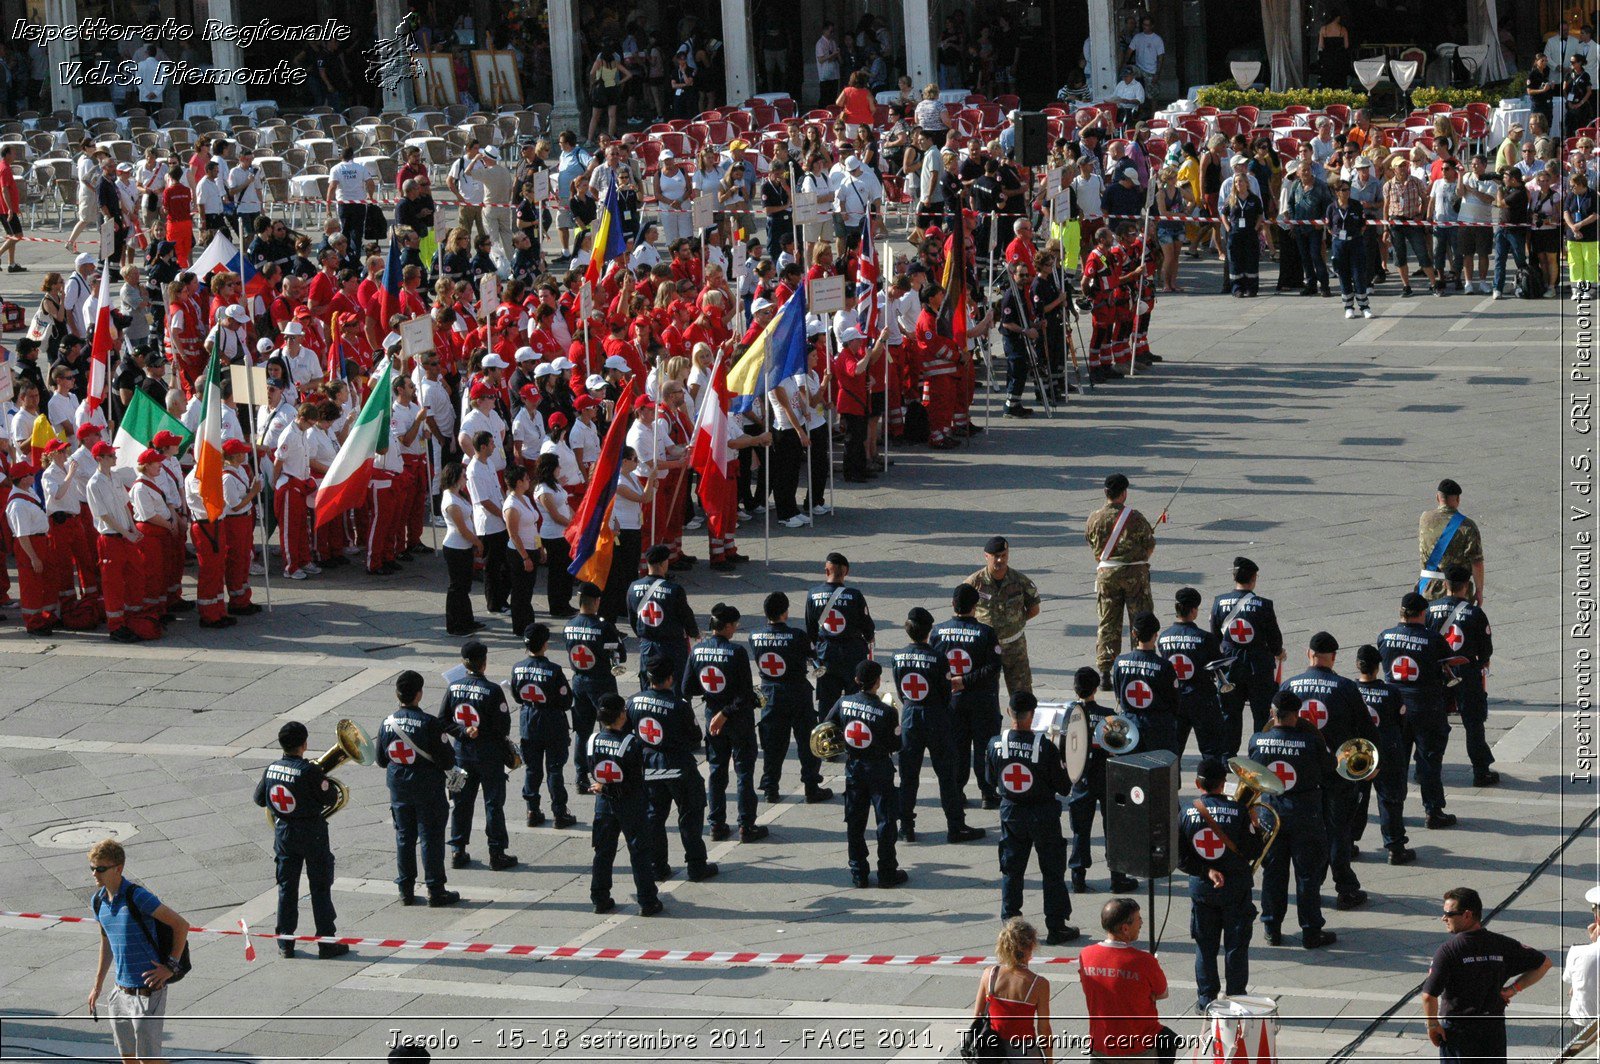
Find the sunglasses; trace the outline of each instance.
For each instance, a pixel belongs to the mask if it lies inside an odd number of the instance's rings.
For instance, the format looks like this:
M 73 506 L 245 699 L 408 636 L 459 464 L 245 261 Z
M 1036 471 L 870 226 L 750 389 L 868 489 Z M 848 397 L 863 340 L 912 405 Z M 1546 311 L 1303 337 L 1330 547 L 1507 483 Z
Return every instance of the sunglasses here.
M 1465 910 L 1443 910 L 1441 913 L 1441 918 L 1448 919 L 1465 915 Z
M 90 865 L 89 870 L 95 875 L 103 874 L 116 867 L 112 865 Z

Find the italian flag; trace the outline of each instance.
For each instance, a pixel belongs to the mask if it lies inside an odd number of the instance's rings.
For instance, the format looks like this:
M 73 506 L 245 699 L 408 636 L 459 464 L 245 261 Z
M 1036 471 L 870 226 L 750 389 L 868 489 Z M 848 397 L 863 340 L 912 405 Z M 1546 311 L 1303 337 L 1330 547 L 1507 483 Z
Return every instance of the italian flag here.
M 327 472 L 315 496 L 315 523 L 318 527 L 359 508 L 364 503 L 371 478 L 376 454 L 390 446 L 390 427 L 392 407 L 392 365 L 386 358 L 377 370 L 370 392 L 352 429 Z
M 223 489 L 222 422 L 221 370 L 216 346 L 214 343 L 205 376 L 200 386 L 202 402 L 197 434 L 194 441 L 195 473 L 208 520 L 215 521 L 222 516 L 226 508 Z
M 116 468 L 134 470 L 138 456 L 150 446 L 150 442 L 161 430 L 167 430 L 184 439 L 187 444 L 191 435 L 181 422 L 171 416 L 143 391 L 135 389 L 113 440 L 117 452 Z

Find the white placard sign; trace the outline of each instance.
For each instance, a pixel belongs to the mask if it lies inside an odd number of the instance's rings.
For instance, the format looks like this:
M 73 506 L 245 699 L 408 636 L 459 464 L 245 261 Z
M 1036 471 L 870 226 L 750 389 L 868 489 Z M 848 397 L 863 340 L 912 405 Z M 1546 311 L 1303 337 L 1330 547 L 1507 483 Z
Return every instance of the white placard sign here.
M 532 176 L 532 182 L 534 186 L 535 200 L 542 203 L 549 198 L 549 176 L 547 171 L 541 169 L 534 172 Z
M 844 292 L 845 278 L 841 275 L 815 278 L 807 283 L 807 312 L 814 314 L 832 314 L 844 309 Z
M 691 224 L 694 229 L 702 231 L 713 226 L 715 209 L 715 198 L 703 194 L 696 197 L 691 203 Z
M 434 347 L 432 320 L 429 316 L 423 315 L 399 323 L 397 329 L 402 341 L 402 349 L 408 357 L 416 357 L 423 353 L 433 351 Z
M 268 390 L 268 380 L 265 366 L 249 367 L 242 365 L 230 365 L 229 370 L 233 396 L 239 400 L 258 404 L 266 401 Z
M 500 304 L 500 288 L 498 275 L 485 272 L 479 282 L 481 312 L 485 318 L 492 316 Z
M 1046 175 L 1046 196 L 1052 198 L 1061 190 L 1064 175 L 1065 167 L 1057 167 L 1049 170 Z

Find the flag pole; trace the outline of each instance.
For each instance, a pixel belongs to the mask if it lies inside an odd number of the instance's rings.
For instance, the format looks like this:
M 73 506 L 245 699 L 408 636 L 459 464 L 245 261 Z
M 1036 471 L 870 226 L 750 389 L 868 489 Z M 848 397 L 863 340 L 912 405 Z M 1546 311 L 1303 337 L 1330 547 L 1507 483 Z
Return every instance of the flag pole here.
M 824 402 L 827 413 L 828 443 L 826 456 L 828 477 L 828 504 L 832 515 L 837 513 L 835 491 L 834 456 L 834 423 L 837 405 L 832 401 L 832 385 L 834 350 L 834 332 L 830 323 L 825 330 L 825 349 L 827 361 L 827 378 L 831 386 L 825 391 Z
M 990 428 L 994 381 L 992 351 L 992 338 L 984 340 L 984 352 L 986 373 L 985 388 L 985 410 L 984 415 L 985 429 Z M 990 225 L 987 274 L 989 285 L 993 286 L 995 250 L 998 241 L 998 211 L 991 212 Z
M 270 537 L 267 527 L 266 512 L 258 505 L 262 542 L 263 584 L 268 613 L 273 611 L 270 588 Z M 258 414 L 254 389 L 254 366 L 247 361 L 246 366 L 246 389 L 248 406 L 253 418 Z M 256 480 L 264 489 L 266 485 L 261 473 L 260 460 L 256 450 L 253 446 L 250 450 L 250 457 Z M 252 559 L 255 552 L 252 545 Z M 247 359 L 251 357 L 247 352 Z
M 767 430 L 769 441 L 763 448 L 762 468 L 761 473 L 763 484 L 762 502 L 764 509 L 764 542 L 765 556 L 764 563 L 770 570 L 771 560 L 771 521 L 772 501 L 770 495 L 770 462 L 771 446 L 770 442 L 771 420 L 769 414 Z

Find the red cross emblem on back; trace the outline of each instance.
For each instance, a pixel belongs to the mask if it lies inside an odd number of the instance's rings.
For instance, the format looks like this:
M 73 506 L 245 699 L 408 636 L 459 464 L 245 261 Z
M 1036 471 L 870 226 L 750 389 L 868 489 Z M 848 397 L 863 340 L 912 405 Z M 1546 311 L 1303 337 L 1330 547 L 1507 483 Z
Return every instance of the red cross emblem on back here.
M 1246 645 L 1252 642 L 1255 634 L 1253 626 L 1242 617 L 1234 619 L 1227 631 L 1227 635 L 1235 644 Z
M 821 619 L 820 624 L 831 635 L 837 635 L 846 628 L 847 621 L 843 614 L 836 608 L 829 608 Z
M 699 676 L 701 685 L 707 693 L 716 695 L 726 686 L 727 681 L 719 667 L 709 665 L 701 669 Z
M 1192 845 L 1195 851 L 1206 860 L 1216 860 L 1226 849 L 1226 845 L 1219 834 L 1213 829 L 1208 826 L 1199 831 L 1192 837 Z
M 1303 703 L 1299 713 L 1299 717 L 1315 724 L 1319 731 L 1324 729 L 1329 717 L 1329 713 L 1326 705 L 1318 699 L 1308 699 Z
M 1279 779 L 1284 785 L 1286 790 L 1293 790 L 1298 777 L 1293 765 L 1285 761 L 1277 760 L 1270 763 L 1268 767 Z
M 543 690 L 537 683 L 530 682 L 522 686 L 519 693 L 521 700 L 528 703 L 543 704 L 546 700 Z
M 774 679 L 782 677 L 786 672 L 786 661 L 782 656 L 769 650 L 758 659 L 758 666 L 763 675 Z
M 639 610 L 639 618 L 648 627 L 657 627 L 664 621 L 664 612 L 658 602 L 652 599 L 645 602 Z
M 596 658 L 594 653 L 587 645 L 579 644 L 570 650 L 569 655 L 571 662 L 575 668 L 586 672 L 595 664 Z
M 623 773 L 619 765 L 613 760 L 607 759 L 601 761 L 594 766 L 591 773 L 594 778 L 605 784 L 617 783 L 623 779 Z
M 663 737 L 663 730 L 659 722 L 652 717 L 645 717 L 640 722 L 637 729 L 639 735 L 645 742 L 652 746 L 659 745 Z
M 902 693 L 909 701 L 920 702 L 929 692 L 930 686 L 923 676 L 918 673 L 911 672 L 902 677 L 899 687 Z
M 1001 776 L 1003 786 L 1011 793 L 1018 794 L 1024 793 L 1030 789 L 1033 783 L 1033 774 L 1027 766 L 1017 763 L 1012 763 Z
M 455 720 L 464 728 L 475 728 L 479 722 L 479 715 L 471 704 L 464 703 L 457 706 L 454 713 Z
M 1154 700 L 1154 694 L 1152 688 L 1142 680 L 1135 680 L 1128 684 L 1124 691 L 1124 701 L 1135 709 L 1141 710 L 1149 706 Z
M 293 794 L 284 784 L 276 784 L 269 790 L 269 801 L 275 810 L 281 815 L 288 815 L 294 811 L 297 804 Z
M 1179 681 L 1186 681 L 1194 674 L 1195 668 L 1192 660 L 1186 654 L 1178 653 L 1169 658 Z
M 405 739 L 397 737 L 391 741 L 386 750 L 387 756 L 391 762 L 403 766 L 409 766 L 415 759 L 416 753 Z
M 872 732 L 864 723 L 858 720 L 852 720 L 843 733 L 847 743 L 852 747 L 858 749 L 863 749 L 870 745 L 872 738 Z
M 970 669 L 972 665 L 971 656 L 964 650 L 958 647 L 948 651 L 946 656 L 950 671 L 956 676 L 964 676 Z
M 1459 625 L 1450 624 L 1443 634 L 1446 643 L 1452 651 L 1459 650 L 1465 641 L 1465 635 Z
M 1394 659 L 1390 666 L 1391 677 L 1396 681 L 1408 683 L 1416 679 L 1420 674 L 1420 670 L 1416 662 L 1411 657 L 1403 655 Z

